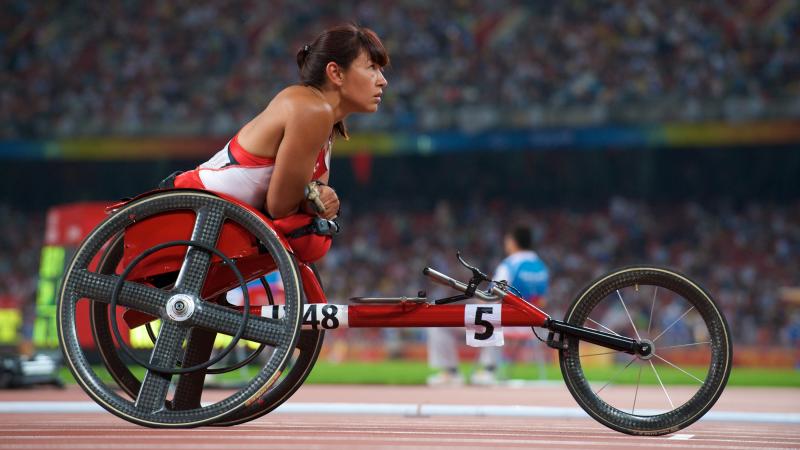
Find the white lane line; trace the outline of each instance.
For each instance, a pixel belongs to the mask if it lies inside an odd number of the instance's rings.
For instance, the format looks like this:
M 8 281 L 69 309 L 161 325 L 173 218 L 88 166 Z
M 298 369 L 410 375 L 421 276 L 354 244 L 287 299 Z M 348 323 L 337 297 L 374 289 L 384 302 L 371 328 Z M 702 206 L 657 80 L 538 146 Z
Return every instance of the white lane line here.
M 690 434 L 675 434 L 666 439 L 671 440 L 687 440 L 691 439 L 694 435 Z
M 523 406 L 515 405 L 448 405 L 426 404 L 422 405 L 408 404 L 367 404 L 345 403 L 286 403 L 278 408 L 272 413 L 319 414 L 388 414 L 412 416 L 494 416 L 517 417 L 574 418 L 589 418 L 588 414 L 580 408 Z M 800 423 L 800 414 L 785 413 L 720 412 L 710 411 L 700 421 L 745 422 L 774 423 Z M 642 410 L 641 413 L 646 414 L 650 412 Z
M 480 417 L 484 416 L 562 418 L 589 418 L 581 408 L 508 405 L 464 405 L 381 403 L 333 403 L 289 402 L 276 409 L 272 414 L 308 414 L 331 415 L 347 414 L 364 415 L 398 415 L 410 417 L 441 416 L 463 416 Z M 0 413 L 14 414 L 31 413 L 82 413 L 105 412 L 103 408 L 92 402 L 0 402 Z M 731 411 L 710 411 L 699 421 L 776 423 L 781 424 L 800 424 L 800 413 L 762 413 Z M 641 414 L 652 414 L 658 411 L 641 410 Z
M 399 450 L 403 449 L 414 450 L 419 450 L 419 446 L 413 444 L 405 445 L 376 445 L 372 443 L 362 444 L 356 444 L 350 443 L 335 447 L 327 444 L 299 444 L 283 443 L 277 444 L 263 443 L 240 446 L 216 446 L 206 447 L 207 449 L 232 450 L 268 450 L 272 449 L 279 450 L 297 449 L 302 450 L 352 450 L 356 449 L 375 450 Z M 108 446 L 96 445 L 60 447 L 36 445 L 12 446 L 0 445 L 0 449 L 19 450 L 67 450 L 71 449 L 80 450 L 106 450 Z M 124 447 L 127 450 L 133 450 L 137 449 L 148 450 L 157 450 L 162 449 L 166 450 L 179 449 L 182 447 L 172 446 Z M 432 450 L 453 450 L 453 446 L 428 445 L 425 449 Z M 486 446 L 458 446 L 458 450 L 486 450 Z M 184 447 L 190 450 L 197 447 Z
M 634 439 L 646 439 L 651 440 L 656 438 L 629 436 L 609 430 L 608 434 L 603 430 L 588 430 L 584 427 L 565 429 L 554 428 L 546 429 L 531 427 L 521 431 L 507 432 L 492 425 L 491 430 L 476 432 L 443 430 L 442 427 L 425 429 L 416 428 L 412 431 L 396 431 L 391 428 L 409 427 L 408 423 L 391 424 L 379 427 L 344 428 L 327 423 L 323 425 L 311 425 L 307 428 L 275 425 L 255 429 L 242 426 L 228 430 L 223 429 L 215 430 L 213 434 L 205 434 L 196 430 L 170 430 L 169 433 L 147 429 L 131 428 L 94 428 L 90 430 L 76 428 L 58 429 L 19 428 L 10 426 L 0 428 L 0 432 L 5 430 L 8 434 L 7 438 L 25 440 L 39 439 L 107 439 L 114 437 L 114 433 L 121 433 L 124 437 L 132 434 L 143 439 L 197 439 L 211 441 L 219 439 L 227 440 L 269 438 L 297 430 L 315 430 L 315 436 L 331 434 L 386 435 L 402 435 L 471 436 L 503 438 L 543 438 L 570 433 L 578 434 L 589 439 L 616 439 L 627 441 Z M 800 448 L 800 434 L 793 433 L 788 437 L 776 436 L 772 433 L 752 434 L 742 436 L 714 433 L 679 436 L 690 436 L 693 443 L 702 442 L 725 442 L 745 444 L 750 443 L 780 445 L 789 445 L 793 448 Z M 329 431 L 321 431 L 323 426 L 328 426 Z M 664 437 L 663 439 L 681 439 L 676 437 Z M 62 434 L 67 432 L 71 433 L 68 438 Z M 246 433 L 248 437 L 243 438 L 241 433 Z M 97 431 L 102 431 L 103 435 L 98 435 Z M 463 425 L 451 425 L 459 428 Z M 486 427 L 484 422 L 481 427 Z
M 33 401 L 29 402 L 0 402 L 0 413 L 80 413 L 101 412 L 105 411 L 99 404 L 92 402 L 77 402 L 55 401 Z

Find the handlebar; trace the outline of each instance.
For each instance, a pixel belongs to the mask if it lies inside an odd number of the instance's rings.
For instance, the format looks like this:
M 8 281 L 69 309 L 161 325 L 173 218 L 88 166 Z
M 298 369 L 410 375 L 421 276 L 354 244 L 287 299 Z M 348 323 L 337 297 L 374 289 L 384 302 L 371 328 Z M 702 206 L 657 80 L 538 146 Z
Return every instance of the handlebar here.
M 461 292 L 467 292 L 467 284 L 452 278 L 429 267 L 423 268 L 423 274 L 429 277 L 437 283 L 452 288 Z M 475 290 L 474 294 L 481 299 L 487 301 L 500 301 L 505 294 L 505 292 L 495 285 L 493 285 L 490 291 Z

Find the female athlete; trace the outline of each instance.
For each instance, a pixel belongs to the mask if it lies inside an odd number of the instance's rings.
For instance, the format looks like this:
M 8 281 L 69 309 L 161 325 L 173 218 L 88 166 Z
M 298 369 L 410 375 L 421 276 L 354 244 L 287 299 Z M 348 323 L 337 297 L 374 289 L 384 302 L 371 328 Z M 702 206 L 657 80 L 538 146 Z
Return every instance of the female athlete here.
M 339 200 L 334 190 L 328 185 L 331 148 L 336 134 L 348 139 L 344 120 L 351 112 L 376 113 L 387 81 L 382 70 L 389 62 L 388 54 L 378 36 L 370 29 L 349 24 L 328 29 L 297 53 L 301 83 L 286 88 L 276 95 L 262 112 L 248 123 L 212 158 L 195 169 L 167 178 L 163 186 L 200 188 L 227 194 L 267 213 L 275 222 L 276 227 L 286 234 L 308 227 L 314 217 L 334 220 L 339 210 Z M 312 261 L 324 255 L 330 245 L 330 237 L 307 232 L 302 238 L 290 239 L 293 248 L 301 260 Z

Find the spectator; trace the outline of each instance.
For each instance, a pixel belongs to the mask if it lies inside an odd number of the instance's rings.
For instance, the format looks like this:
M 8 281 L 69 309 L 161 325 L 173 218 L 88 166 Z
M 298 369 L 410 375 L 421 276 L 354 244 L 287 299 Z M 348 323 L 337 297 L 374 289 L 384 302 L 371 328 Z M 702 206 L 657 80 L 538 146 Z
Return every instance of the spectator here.
M 231 135 L 235 126 L 254 114 L 283 86 L 296 82 L 292 53 L 311 37 L 295 30 L 323 30 L 329 23 L 355 20 L 376 29 L 393 55 L 393 86 L 382 105 L 382 115 L 359 118 L 371 129 L 401 130 L 464 129 L 599 124 L 754 120 L 800 116 L 795 100 L 800 94 L 800 8 L 794 1 L 745 4 L 729 0 L 698 2 L 586 2 L 578 0 L 532 3 L 515 0 L 464 2 L 389 2 L 378 7 L 370 2 L 350 4 L 313 0 L 302 2 L 201 1 L 178 3 L 123 2 L 32 2 L 13 0 L 5 5 L 0 24 L 0 139 L 43 138 L 95 135 Z
M 497 268 L 491 279 L 507 282 L 516 289 L 520 297 L 541 307 L 547 288 L 548 273 L 546 267 L 536 253 L 532 251 L 532 239 L 530 229 L 524 225 L 517 225 L 505 233 L 503 238 L 504 250 L 506 256 Z M 463 383 L 461 376 L 458 371 L 458 355 L 456 345 L 456 334 L 451 329 L 441 328 L 429 328 L 428 333 L 428 359 L 430 367 L 440 371 L 427 379 L 429 386 L 450 385 L 459 385 Z M 501 347 L 491 346 L 480 348 L 479 367 L 469 378 L 472 385 L 493 385 L 497 383 L 496 371 L 502 359 Z

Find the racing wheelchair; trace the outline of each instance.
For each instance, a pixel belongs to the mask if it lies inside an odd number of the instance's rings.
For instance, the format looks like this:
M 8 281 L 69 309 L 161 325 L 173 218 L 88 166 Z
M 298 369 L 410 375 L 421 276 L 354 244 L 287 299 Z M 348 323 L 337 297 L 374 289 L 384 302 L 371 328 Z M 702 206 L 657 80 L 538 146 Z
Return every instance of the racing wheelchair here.
M 530 327 L 533 335 L 557 351 L 565 384 L 581 408 L 599 422 L 615 430 L 633 435 L 660 435 L 678 431 L 702 417 L 721 395 L 731 370 L 732 346 L 729 329 L 723 314 L 706 291 L 685 276 L 663 268 L 647 266 L 621 268 L 590 283 L 572 302 L 563 321 L 553 318 L 515 293 L 513 286 L 493 280 L 458 256 L 473 276 L 464 283 L 428 267 L 422 273 L 461 294 L 433 300 L 421 293 L 413 297 L 352 298 L 348 304 L 329 303 L 312 265 L 298 257 L 287 239 L 262 212 L 225 195 L 203 190 L 169 189 L 153 191 L 112 207 L 108 217 L 85 238 L 67 267 L 58 298 L 58 336 L 65 360 L 79 385 L 102 407 L 125 420 L 148 427 L 230 426 L 255 419 L 277 408 L 301 386 L 314 365 L 327 329 L 370 327 L 466 327 L 468 339 L 479 344 L 502 344 L 502 327 Z M 233 370 L 253 361 L 260 354 L 263 365 L 254 377 L 225 398 L 204 395 L 207 375 Z M 147 358 L 127 346 L 120 332 L 120 320 L 130 328 L 145 326 L 154 344 Z M 99 369 L 79 344 L 77 314 L 90 314 L 91 333 L 103 363 Z M 246 359 L 231 367 L 217 367 L 241 340 L 258 345 Z M 277 271 L 283 284 L 283 302 L 276 304 L 264 276 Z M 261 279 L 269 303 L 253 304 L 246 283 Z M 212 350 L 217 334 L 231 337 L 228 344 L 216 355 Z M 640 392 L 639 385 L 653 375 L 656 395 Z M 226 292 L 242 290 L 241 306 L 226 301 Z M 673 362 L 680 352 L 691 355 L 691 368 Z M 617 381 L 638 372 L 628 384 Z M 539 338 L 536 328 L 546 331 L 546 339 Z M 598 367 L 608 369 L 597 378 Z M 157 332 L 150 325 L 160 320 Z

